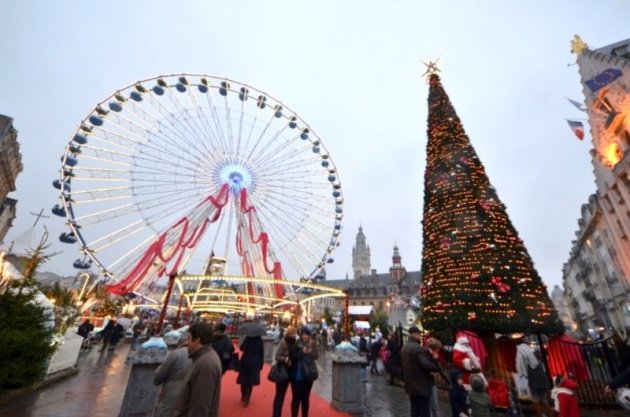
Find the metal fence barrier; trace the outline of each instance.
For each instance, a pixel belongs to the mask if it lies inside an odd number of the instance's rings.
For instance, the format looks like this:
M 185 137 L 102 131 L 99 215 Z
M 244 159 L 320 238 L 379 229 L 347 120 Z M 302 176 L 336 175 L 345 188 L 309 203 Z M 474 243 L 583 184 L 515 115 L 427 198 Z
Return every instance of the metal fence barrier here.
M 76 365 L 83 341 L 82 337 L 73 333 L 67 333 L 59 343 L 49 362 L 46 375 L 50 375 L 56 372 L 71 368 Z

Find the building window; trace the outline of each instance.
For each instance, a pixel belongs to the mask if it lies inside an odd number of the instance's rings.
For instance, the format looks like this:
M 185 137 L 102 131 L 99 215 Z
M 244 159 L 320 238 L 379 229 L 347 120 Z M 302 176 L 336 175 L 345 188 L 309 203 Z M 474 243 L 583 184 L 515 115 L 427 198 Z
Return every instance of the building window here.
M 609 212 L 614 212 L 614 208 L 611 202 L 609 195 L 605 195 L 607 196 L 604 196 L 603 200 L 605 204 L 606 208 Z
M 620 192 L 618 187 L 615 184 L 612 188 L 613 191 L 618 203 L 620 204 L 624 204 L 625 203 L 623 198 Z
M 622 224 L 620 221 L 620 220 L 617 219 L 617 224 L 621 238 L 623 239 L 627 239 L 627 236 Z
M 625 173 L 624 171 L 621 176 L 622 181 L 624 184 L 628 192 L 629 191 L 630 193 L 630 173 Z

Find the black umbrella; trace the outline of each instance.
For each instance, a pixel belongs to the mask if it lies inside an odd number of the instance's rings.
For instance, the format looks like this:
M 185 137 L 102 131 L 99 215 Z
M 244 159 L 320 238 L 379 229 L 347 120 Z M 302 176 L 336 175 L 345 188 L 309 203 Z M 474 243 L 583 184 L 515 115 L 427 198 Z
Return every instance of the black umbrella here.
M 265 328 L 258 324 L 251 322 L 245 322 L 240 324 L 237 331 L 237 335 L 240 336 L 249 337 L 266 336 L 267 333 Z

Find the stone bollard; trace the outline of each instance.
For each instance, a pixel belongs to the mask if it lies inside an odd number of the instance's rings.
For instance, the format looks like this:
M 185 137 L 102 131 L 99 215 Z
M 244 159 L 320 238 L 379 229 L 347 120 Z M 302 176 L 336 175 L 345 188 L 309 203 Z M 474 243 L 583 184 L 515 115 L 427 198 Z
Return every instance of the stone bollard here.
M 353 345 L 348 342 L 343 342 L 336 347 L 333 355 L 332 384 L 332 398 L 331 405 L 336 409 L 340 411 L 349 413 L 360 414 L 364 412 L 364 392 L 361 380 L 361 366 L 367 366 L 367 359 L 359 355 L 358 350 Z
M 264 336 L 262 337 L 264 349 L 264 361 L 267 363 L 272 363 L 273 359 L 274 344 L 274 340 L 272 337 Z
M 159 388 L 153 384 L 154 374 L 156 370 L 166 357 L 168 353 L 168 349 L 162 338 L 153 336 L 150 340 L 144 343 L 130 360 L 132 367 L 126 389 L 119 415 L 119 417 L 140 417 L 144 416 L 149 417 L 153 416 L 157 400 Z

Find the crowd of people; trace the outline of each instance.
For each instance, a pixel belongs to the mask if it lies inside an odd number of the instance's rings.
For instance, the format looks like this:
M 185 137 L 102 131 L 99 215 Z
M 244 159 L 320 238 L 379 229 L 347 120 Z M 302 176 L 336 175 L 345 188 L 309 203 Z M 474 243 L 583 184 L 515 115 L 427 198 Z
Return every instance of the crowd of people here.
M 264 351 L 261 333 L 243 333 L 238 339 L 238 364 L 234 364 L 235 347 L 231 339 L 226 333 L 226 325 L 221 322 L 214 324 L 202 321 L 191 325 L 186 336 L 182 338 L 178 347 L 169 353 L 165 360 L 156 371 L 153 383 L 161 387 L 155 415 L 159 417 L 171 416 L 180 417 L 204 416 L 217 417 L 222 377 L 229 368 L 238 371 L 236 382 L 240 386 L 242 407 L 248 407 L 255 387 L 261 384 L 261 373 L 264 362 Z M 317 335 L 313 334 L 309 327 L 303 326 L 298 333 L 294 327 L 287 327 L 276 349 L 275 362 L 287 368 L 287 379 L 275 383 L 276 391 L 271 412 L 274 417 L 280 417 L 288 388 L 291 387 L 291 416 L 308 417 L 311 388 L 317 376 L 313 377 L 311 368 L 318 357 L 320 349 Z
M 487 380 L 483 369 L 485 357 L 466 335 L 459 335 L 452 349 L 446 350 L 437 338 L 423 336 L 416 326 L 408 328 L 408 340 L 402 345 L 398 332 L 381 333 L 377 326 L 372 333 L 358 328 L 350 341 L 356 346 L 360 355 L 366 357 L 366 364 L 361 371 L 361 381 L 366 383 L 368 368 L 372 378 L 381 376 L 388 379 L 390 385 L 402 385 L 409 397 L 410 417 L 439 417 L 438 392 L 435 381 L 440 378 L 448 391 L 452 417 L 483 417 L 492 415 L 498 409 L 511 406 L 506 384 L 496 384 L 497 380 Z M 241 334 L 238 340 L 238 354 L 223 322 L 209 323 L 202 321 L 191 325 L 186 336 L 181 339 L 178 347 L 170 352 L 155 374 L 154 384 L 161 387 L 155 416 L 217 416 L 222 377 L 230 368 L 239 371 L 236 383 L 240 386 L 242 407 L 248 407 L 255 387 L 261 384 L 261 373 L 264 363 L 263 332 L 254 334 Z M 314 329 L 303 325 L 300 329 L 290 326 L 281 330 L 274 358 L 276 366 L 285 368 L 281 378 L 274 379 L 275 391 L 271 413 L 273 417 L 281 417 L 287 393 L 291 387 L 290 411 L 292 417 L 308 417 L 311 391 L 318 372 L 314 362 L 321 352 L 332 349 L 343 340 L 338 327 Z M 580 411 L 577 393 L 578 385 L 571 374 L 556 375 L 550 384 L 544 363 L 535 349 L 523 337 L 515 336 L 516 353 L 515 357 L 516 379 L 524 381 L 536 417 L 580 417 Z M 123 326 L 112 318 L 99 332 L 103 350 L 113 350 L 124 335 Z M 139 320 L 131 326 L 131 350 L 137 349 L 139 342 L 149 332 L 153 333 L 154 323 Z M 630 382 L 630 368 L 605 388 L 608 393 Z M 93 324 L 86 320 L 78 328 L 78 333 L 86 339 L 94 329 Z M 444 369 L 446 355 L 450 356 L 451 371 L 448 377 Z M 630 404 L 630 391 L 627 399 Z

